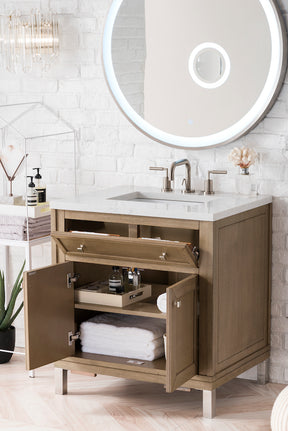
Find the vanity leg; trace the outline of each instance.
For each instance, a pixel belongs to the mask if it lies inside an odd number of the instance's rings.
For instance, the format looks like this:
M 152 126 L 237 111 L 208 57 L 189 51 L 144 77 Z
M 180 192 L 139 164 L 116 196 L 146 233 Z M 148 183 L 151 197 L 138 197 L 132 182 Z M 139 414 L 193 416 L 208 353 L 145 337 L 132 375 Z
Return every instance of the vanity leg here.
M 35 378 L 35 370 L 29 370 L 29 377 L 31 378 Z
M 268 359 L 257 365 L 257 383 L 261 385 L 268 383 L 269 379 L 269 361 Z
M 216 389 L 212 390 L 203 390 L 203 417 L 205 418 L 212 419 L 216 414 Z
M 55 370 L 55 393 L 60 395 L 64 395 L 67 394 L 67 374 L 68 374 L 67 370 L 56 367 Z

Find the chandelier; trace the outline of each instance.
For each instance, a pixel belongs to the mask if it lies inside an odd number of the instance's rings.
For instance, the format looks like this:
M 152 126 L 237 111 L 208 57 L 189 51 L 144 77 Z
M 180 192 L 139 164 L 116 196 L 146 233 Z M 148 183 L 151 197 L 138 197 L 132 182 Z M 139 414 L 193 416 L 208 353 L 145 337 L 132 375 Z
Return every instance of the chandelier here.
M 52 12 L 43 13 L 37 10 L 32 10 L 30 15 L 26 15 L 22 14 L 18 11 L 13 12 L 8 16 L 1 16 L 0 41 L 0 51 L 4 68 L 11 72 L 23 71 L 24 73 L 32 71 L 33 67 L 37 65 L 41 67 L 42 70 L 47 71 L 59 53 L 59 44 L 58 21 L 56 15 Z

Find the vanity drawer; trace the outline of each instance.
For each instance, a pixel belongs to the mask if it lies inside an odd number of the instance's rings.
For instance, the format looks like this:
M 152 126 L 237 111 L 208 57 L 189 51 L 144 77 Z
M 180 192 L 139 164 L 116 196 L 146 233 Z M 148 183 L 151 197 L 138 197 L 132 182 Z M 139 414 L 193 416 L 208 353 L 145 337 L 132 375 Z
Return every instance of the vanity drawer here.
M 138 267 L 150 269 L 157 269 L 181 271 L 195 273 L 195 268 L 197 268 L 197 255 L 193 252 L 193 248 L 191 244 L 183 242 L 137 238 L 130 238 L 110 236 L 103 236 L 95 234 L 89 234 L 65 232 L 53 232 L 52 237 L 64 254 L 66 261 L 72 261 L 98 263 L 102 263 L 114 265 Z

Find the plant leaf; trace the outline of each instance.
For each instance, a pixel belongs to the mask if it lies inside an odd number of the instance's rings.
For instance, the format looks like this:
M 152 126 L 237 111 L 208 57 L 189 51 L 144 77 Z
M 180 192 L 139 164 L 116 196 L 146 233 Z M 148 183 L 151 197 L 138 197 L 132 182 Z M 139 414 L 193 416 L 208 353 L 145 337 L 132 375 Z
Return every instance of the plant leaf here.
M 0 322 L 3 320 L 5 312 L 5 283 L 4 274 L 1 270 L 0 273 Z
M 23 282 L 22 274 L 26 263 L 25 259 L 23 263 L 23 264 L 20 270 L 16 280 L 13 287 L 11 294 L 11 299 L 14 295 L 14 292 L 19 290 L 21 288 L 22 280 Z M 21 277 L 21 281 L 20 279 Z
M 8 329 L 8 323 L 10 320 L 14 309 L 17 297 L 21 290 L 21 287 L 22 280 L 21 278 L 20 285 L 21 286 L 16 285 L 14 285 L 11 295 L 5 314 L 4 318 L 1 322 L 0 325 L 0 329 L 4 329 L 7 327 Z
M 10 327 L 22 309 L 24 304 L 23 300 L 22 302 L 15 313 L 14 314 L 11 318 L 9 322 L 8 327 Z M 2 329 L 0 324 L 0 330 Z
M 5 329 L 9 327 L 9 323 L 11 320 L 17 297 L 21 290 L 21 286 L 23 279 L 22 275 L 26 261 L 25 263 L 25 260 L 20 270 L 16 280 L 13 287 L 8 305 L 5 313 L 4 314 L 3 318 L 0 323 L 0 328 L 1 330 Z

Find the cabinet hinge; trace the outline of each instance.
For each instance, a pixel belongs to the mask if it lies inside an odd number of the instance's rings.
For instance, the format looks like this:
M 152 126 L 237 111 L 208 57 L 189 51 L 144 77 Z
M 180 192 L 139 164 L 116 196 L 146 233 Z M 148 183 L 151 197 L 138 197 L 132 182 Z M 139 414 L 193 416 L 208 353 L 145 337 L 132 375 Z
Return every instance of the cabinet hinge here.
M 73 287 L 73 283 L 77 282 L 80 276 L 80 274 L 76 274 L 68 273 L 67 276 L 67 288 L 71 288 Z
M 71 346 L 72 346 L 73 342 L 74 342 L 79 339 L 80 339 L 80 332 L 73 333 L 73 331 L 69 331 L 68 334 L 68 345 Z
M 192 249 L 192 252 L 197 262 L 199 261 L 200 255 L 200 251 L 198 247 L 194 246 Z

